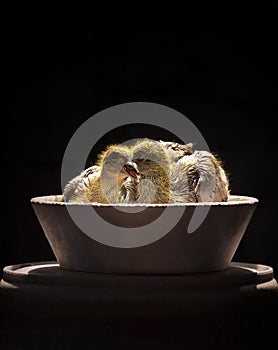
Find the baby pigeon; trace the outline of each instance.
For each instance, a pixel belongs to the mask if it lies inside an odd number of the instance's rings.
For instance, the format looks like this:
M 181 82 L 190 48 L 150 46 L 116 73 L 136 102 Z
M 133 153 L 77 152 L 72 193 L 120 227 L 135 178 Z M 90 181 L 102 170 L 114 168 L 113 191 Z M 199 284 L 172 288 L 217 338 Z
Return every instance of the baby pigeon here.
M 99 179 L 100 175 L 101 169 L 99 166 L 95 165 L 88 168 L 81 172 L 81 174 L 77 176 L 68 182 L 64 189 L 63 194 L 63 200 L 66 202 L 88 202 L 87 188 L 89 187 L 91 183 L 93 183 Z
M 173 142 L 168 142 L 160 141 L 167 149 L 170 154 L 173 161 L 174 161 L 171 174 L 171 200 L 175 202 L 180 202 L 187 201 L 191 202 L 218 201 L 227 201 L 229 194 L 229 182 L 226 174 L 219 159 L 211 153 L 206 151 L 197 151 L 193 152 L 192 148 L 192 144 L 188 144 L 184 145 Z
M 170 175 L 171 161 L 167 150 L 160 142 L 146 138 L 139 141 L 133 146 L 133 161 L 137 164 L 140 175 L 140 179 L 138 183 L 134 183 L 133 190 L 132 190 L 134 198 L 137 203 L 168 203 L 170 196 Z
M 139 180 L 139 172 L 136 163 L 132 162 L 132 153 L 129 147 L 120 145 L 110 145 L 106 150 L 99 155 L 97 164 L 85 170 L 66 185 L 63 194 L 64 201 L 69 202 L 87 202 L 110 203 L 120 203 L 133 201 L 132 200 L 129 195 L 129 190 L 130 182 Z
M 211 201 L 216 202 L 227 201 L 229 194 L 229 182 L 226 174 L 219 159 L 211 153 L 206 151 L 196 151 L 191 155 L 194 157 L 196 164 L 198 176 L 198 181 L 196 182 L 195 191 L 197 195 L 198 202 Z M 187 164 L 188 160 L 184 156 L 181 161 Z M 192 156 L 186 157 L 188 158 Z

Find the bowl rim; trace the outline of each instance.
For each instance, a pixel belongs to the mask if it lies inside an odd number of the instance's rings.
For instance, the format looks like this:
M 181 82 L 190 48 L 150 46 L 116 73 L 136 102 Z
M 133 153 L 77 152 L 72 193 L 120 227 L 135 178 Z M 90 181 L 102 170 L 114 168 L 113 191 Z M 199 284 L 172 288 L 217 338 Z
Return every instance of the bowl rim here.
M 44 205 L 58 205 L 67 207 L 68 206 L 82 206 L 105 207 L 166 207 L 172 207 L 191 206 L 195 207 L 204 206 L 223 206 L 246 205 L 253 205 L 258 203 L 259 201 L 257 198 L 244 195 L 230 195 L 227 202 L 213 202 L 183 203 L 165 203 L 161 204 L 139 203 L 111 203 L 107 204 L 94 202 L 95 203 L 75 202 L 62 202 L 62 195 L 45 195 L 31 198 L 31 203 L 39 204 Z

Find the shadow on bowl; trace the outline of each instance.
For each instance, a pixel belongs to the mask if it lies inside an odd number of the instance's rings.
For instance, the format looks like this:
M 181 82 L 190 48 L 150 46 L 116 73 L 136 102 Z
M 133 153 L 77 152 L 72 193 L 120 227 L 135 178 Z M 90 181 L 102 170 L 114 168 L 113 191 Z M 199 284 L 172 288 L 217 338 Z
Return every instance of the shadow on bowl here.
M 62 197 L 58 195 L 32 198 L 31 203 L 48 241 L 61 268 L 67 270 L 103 273 L 148 274 L 176 274 L 205 272 L 223 270 L 229 267 L 230 263 L 251 219 L 258 202 L 256 198 L 244 196 L 231 196 L 227 202 L 172 204 L 100 204 L 66 203 L 61 201 Z

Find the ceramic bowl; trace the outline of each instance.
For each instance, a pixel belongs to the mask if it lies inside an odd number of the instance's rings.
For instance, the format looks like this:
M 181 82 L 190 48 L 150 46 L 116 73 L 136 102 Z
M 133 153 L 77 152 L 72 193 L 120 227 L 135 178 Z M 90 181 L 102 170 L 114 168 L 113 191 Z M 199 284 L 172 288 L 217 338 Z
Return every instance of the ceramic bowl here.
M 172 204 L 133 204 L 125 205 L 64 203 L 62 197 L 58 196 L 46 196 L 34 198 L 30 201 L 49 243 L 61 268 L 67 270 L 100 273 L 149 274 L 182 274 L 223 270 L 229 267 L 230 263 L 251 219 L 258 202 L 256 198 L 244 196 L 231 196 L 227 202 Z

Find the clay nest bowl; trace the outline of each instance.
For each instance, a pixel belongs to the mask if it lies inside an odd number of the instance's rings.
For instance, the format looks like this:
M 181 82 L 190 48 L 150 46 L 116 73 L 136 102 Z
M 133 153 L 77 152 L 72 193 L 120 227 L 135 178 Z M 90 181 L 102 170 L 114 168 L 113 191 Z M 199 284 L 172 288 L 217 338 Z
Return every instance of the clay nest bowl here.
M 31 204 L 42 227 L 45 235 L 61 268 L 67 270 L 100 273 L 149 274 L 182 274 L 223 270 L 228 268 L 251 219 L 258 202 L 256 198 L 244 196 L 230 196 L 228 202 L 169 204 L 102 204 L 68 203 L 62 202 L 62 197 L 58 195 L 32 198 Z

